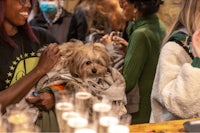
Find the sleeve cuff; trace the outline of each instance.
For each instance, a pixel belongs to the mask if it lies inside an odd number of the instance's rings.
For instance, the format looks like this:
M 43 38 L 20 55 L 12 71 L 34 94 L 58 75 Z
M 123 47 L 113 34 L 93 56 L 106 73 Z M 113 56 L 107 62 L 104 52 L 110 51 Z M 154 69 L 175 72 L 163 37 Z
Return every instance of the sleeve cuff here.
M 192 65 L 194 67 L 200 68 L 200 58 L 199 57 L 195 57 L 193 60 Z

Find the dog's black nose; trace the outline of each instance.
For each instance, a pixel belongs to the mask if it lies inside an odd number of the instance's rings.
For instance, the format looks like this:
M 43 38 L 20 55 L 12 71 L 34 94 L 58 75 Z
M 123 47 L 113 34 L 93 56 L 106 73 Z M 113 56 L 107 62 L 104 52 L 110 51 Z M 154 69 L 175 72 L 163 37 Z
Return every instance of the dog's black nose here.
M 96 68 L 92 69 L 92 73 L 96 73 L 98 71 L 95 69 Z

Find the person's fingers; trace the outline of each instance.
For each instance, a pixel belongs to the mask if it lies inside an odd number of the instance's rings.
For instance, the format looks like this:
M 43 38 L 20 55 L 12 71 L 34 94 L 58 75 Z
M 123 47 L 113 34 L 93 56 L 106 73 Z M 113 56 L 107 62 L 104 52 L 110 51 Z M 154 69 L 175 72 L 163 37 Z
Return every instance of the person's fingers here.
M 114 37 L 115 31 L 112 31 L 110 34 L 111 38 L 113 35 Z
M 51 45 L 50 43 L 46 50 L 47 56 L 50 58 L 54 59 L 58 58 L 62 55 L 61 54 L 60 50 L 57 44 L 53 43 Z M 55 58 L 55 57 L 56 57 L 57 58 Z
M 54 53 L 58 53 L 60 50 L 57 44 L 56 43 L 53 43 L 49 44 L 46 50 L 49 51 L 53 52 Z
M 46 47 L 50 48 L 57 47 L 59 45 L 56 43 L 51 43 Z
M 41 93 L 39 94 L 41 101 L 42 102 L 38 102 L 37 105 L 38 107 L 43 109 L 44 110 L 48 110 L 52 108 L 53 106 L 54 108 L 55 103 L 55 99 L 53 94 L 51 93 L 43 92 L 45 93 Z
M 110 36 L 108 35 L 107 34 L 103 36 L 102 39 L 106 39 Z
M 38 96 L 30 96 L 26 98 L 26 100 L 28 103 L 35 104 L 41 101 L 40 97 Z

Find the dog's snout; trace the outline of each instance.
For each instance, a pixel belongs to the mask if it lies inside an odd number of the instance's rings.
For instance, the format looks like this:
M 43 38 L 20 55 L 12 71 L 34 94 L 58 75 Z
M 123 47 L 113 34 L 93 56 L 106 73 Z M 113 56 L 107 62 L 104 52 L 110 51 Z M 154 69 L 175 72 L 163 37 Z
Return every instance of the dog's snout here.
M 92 73 L 97 73 L 97 69 L 95 67 L 93 70 L 92 68 Z

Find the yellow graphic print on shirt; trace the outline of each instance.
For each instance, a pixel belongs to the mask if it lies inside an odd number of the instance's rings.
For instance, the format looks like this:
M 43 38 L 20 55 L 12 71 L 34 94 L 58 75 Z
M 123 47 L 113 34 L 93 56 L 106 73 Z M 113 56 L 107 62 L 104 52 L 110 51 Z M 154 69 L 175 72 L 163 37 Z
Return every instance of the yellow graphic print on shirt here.
M 29 56 L 26 52 L 24 55 L 25 56 L 21 55 L 19 56 L 21 57 L 17 57 L 15 61 L 14 60 L 12 66 L 10 66 L 10 70 L 7 74 L 8 77 L 5 82 L 6 82 L 7 86 L 5 87 L 8 87 L 13 84 L 24 76 L 32 70 L 33 70 L 33 68 L 37 65 L 39 58 L 36 54 L 32 52 L 32 54 L 31 52 Z M 26 58 L 23 58 L 24 57 Z

